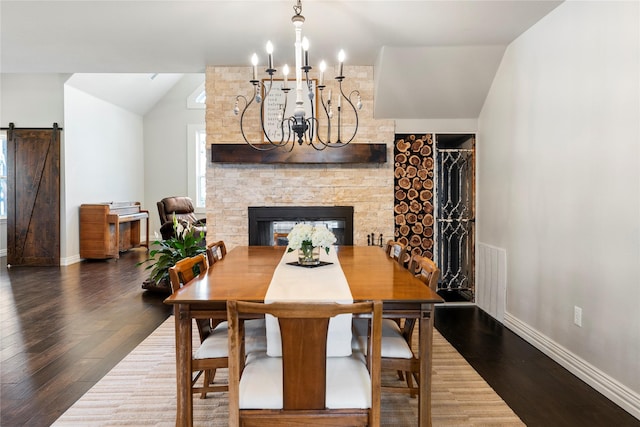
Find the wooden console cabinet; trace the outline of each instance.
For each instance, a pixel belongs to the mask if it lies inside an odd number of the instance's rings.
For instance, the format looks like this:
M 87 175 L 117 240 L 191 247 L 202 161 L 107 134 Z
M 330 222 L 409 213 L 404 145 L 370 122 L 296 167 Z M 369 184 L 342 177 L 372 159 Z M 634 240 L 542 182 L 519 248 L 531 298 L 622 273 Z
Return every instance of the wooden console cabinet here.
M 86 204 L 80 205 L 80 257 L 87 259 L 119 258 L 119 253 L 135 247 L 144 246 L 148 249 L 149 239 L 149 211 L 141 209 L 140 202 L 112 202 L 110 203 Z M 143 219 L 146 223 L 146 240 L 143 244 L 140 240 L 140 224 Z

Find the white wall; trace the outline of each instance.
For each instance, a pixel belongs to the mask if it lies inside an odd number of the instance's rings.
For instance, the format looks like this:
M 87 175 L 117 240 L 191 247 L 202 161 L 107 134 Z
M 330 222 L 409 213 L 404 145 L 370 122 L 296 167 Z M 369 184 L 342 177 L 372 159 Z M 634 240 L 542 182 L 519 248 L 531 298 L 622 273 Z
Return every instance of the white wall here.
M 505 249 L 507 254 L 507 297 L 505 323 L 640 419 L 640 185 L 640 19 L 640 3 L 607 1 L 591 2 L 568 1 L 561 5 L 510 45 L 506 52 L 480 116 L 477 146 L 478 179 L 477 196 L 477 242 Z M 583 308 L 582 327 L 574 325 L 574 305 Z
M 187 109 L 187 99 L 206 79 L 204 74 L 187 74 L 144 116 L 144 138 L 145 156 L 144 160 L 145 178 L 145 189 L 144 206 L 149 210 L 151 234 L 155 231 L 159 232 L 160 226 L 156 203 L 166 196 L 188 196 L 187 142 L 187 125 L 192 124 L 205 125 L 205 109 Z M 204 217 L 204 212 L 198 216 Z
M 395 119 L 395 133 L 399 134 L 406 133 L 475 133 L 477 130 L 477 119 Z
M 87 94 L 71 86 L 65 86 L 65 139 L 64 166 L 66 191 L 65 198 L 66 211 L 62 218 L 66 224 L 68 241 L 66 252 L 62 253 L 63 264 L 68 264 L 79 260 L 79 208 L 81 204 L 120 201 L 144 201 L 144 193 L 143 118 L 138 115 Z
M 64 101 L 63 84 L 69 75 L 63 74 L 5 74 L 0 74 L 0 127 L 7 127 L 11 122 L 17 127 L 38 127 L 51 128 L 55 122 L 64 129 L 61 135 L 61 148 L 64 152 L 65 137 L 64 126 Z M 0 224 L 0 255 L 6 255 L 7 243 L 6 221 L 2 220 Z M 61 254 L 65 249 L 66 244 L 64 224 L 61 224 Z M 63 218 L 65 208 L 63 198 L 61 194 L 61 218 Z M 61 176 L 61 193 L 64 194 L 64 183 Z
M 2 73 L 0 77 L 0 91 L 1 95 L 0 110 L 0 125 L 7 128 L 11 121 L 18 127 L 51 127 L 55 121 L 60 126 L 64 125 L 63 84 L 69 75 L 63 74 L 12 74 Z

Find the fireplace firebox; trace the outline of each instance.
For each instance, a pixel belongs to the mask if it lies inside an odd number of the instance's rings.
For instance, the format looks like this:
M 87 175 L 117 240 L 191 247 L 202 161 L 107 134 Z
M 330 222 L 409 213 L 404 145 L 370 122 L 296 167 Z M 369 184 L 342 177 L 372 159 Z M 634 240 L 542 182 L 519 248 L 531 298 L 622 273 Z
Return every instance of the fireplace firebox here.
M 249 245 L 256 246 L 284 246 L 288 243 L 286 237 L 295 224 L 300 223 L 325 224 L 336 236 L 336 245 L 353 245 L 353 206 L 279 206 L 277 207 L 248 207 L 248 213 Z

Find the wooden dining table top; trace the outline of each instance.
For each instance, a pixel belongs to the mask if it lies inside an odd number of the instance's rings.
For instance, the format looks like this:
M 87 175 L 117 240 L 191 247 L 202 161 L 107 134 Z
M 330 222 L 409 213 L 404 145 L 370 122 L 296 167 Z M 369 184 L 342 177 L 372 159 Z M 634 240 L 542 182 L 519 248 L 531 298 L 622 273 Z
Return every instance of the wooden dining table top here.
M 218 261 L 206 272 L 199 275 L 164 301 L 169 304 L 193 304 L 234 300 L 263 301 L 275 270 L 285 252 L 285 246 L 238 246 L 229 251 L 222 261 Z M 369 300 L 380 300 L 384 302 L 419 303 L 442 303 L 443 299 L 407 270 L 388 257 L 382 248 L 375 246 L 337 246 L 330 249 L 337 251 L 341 267 L 347 280 L 354 301 Z

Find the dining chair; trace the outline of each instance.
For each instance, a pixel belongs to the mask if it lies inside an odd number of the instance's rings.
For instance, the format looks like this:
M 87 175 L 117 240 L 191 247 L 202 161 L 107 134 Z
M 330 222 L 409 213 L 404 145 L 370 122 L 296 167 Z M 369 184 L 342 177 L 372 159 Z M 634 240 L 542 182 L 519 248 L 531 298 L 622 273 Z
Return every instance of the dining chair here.
M 408 269 L 435 292 L 438 290 L 437 287 L 440 271 L 435 262 L 429 258 L 418 255 L 413 255 L 409 263 Z
M 384 369 L 396 369 L 404 372 L 407 386 L 407 389 L 398 389 L 402 391 L 408 390 L 412 396 L 418 395 L 419 360 L 413 351 L 411 346 L 416 320 L 414 317 L 405 319 L 400 334 L 406 343 L 406 347 L 411 350 L 412 354 L 410 358 L 408 357 L 401 360 L 394 358 L 387 358 L 382 364 Z M 421 256 L 416 254 L 411 257 L 408 267 L 409 271 L 422 281 L 426 285 L 430 287 L 432 291 L 436 292 L 440 271 L 435 262 L 429 258 Z M 394 391 L 399 391 L 391 387 L 385 387 Z M 413 386 L 413 380 L 416 380 L 416 387 Z M 396 338 L 398 337 L 396 330 Z
M 400 242 L 392 240 L 388 240 L 385 246 L 385 252 L 389 258 L 394 259 L 401 267 L 406 268 L 409 255 L 406 245 Z M 385 357 L 389 352 L 388 348 L 398 348 L 394 345 L 390 346 L 388 345 L 384 345 L 385 342 L 392 340 L 401 326 L 404 319 L 398 318 L 394 318 L 392 319 L 383 319 L 383 343 L 382 357 Z M 402 371 L 397 371 L 398 377 L 402 382 L 404 379 L 404 375 Z M 395 323 L 396 325 L 390 324 Z
M 226 368 L 228 364 L 228 335 L 226 324 L 219 323 L 214 328 L 211 319 L 195 319 L 200 337 L 201 344 L 194 354 L 192 362 L 192 372 L 193 374 L 191 387 L 193 393 L 201 393 L 201 398 L 205 398 L 208 392 L 228 391 L 228 385 L 212 385 L 217 368 Z M 182 259 L 169 269 L 170 280 L 173 292 L 175 292 L 199 274 L 207 271 L 209 266 L 205 253 L 193 257 Z M 204 371 L 203 387 L 196 386 L 198 380 Z
M 222 392 L 228 390 L 228 384 L 214 384 L 215 376 L 217 369 L 228 367 L 228 323 L 221 318 L 226 318 L 226 312 L 222 312 L 219 319 L 195 319 L 201 343 L 193 355 L 192 364 L 192 373 L 196 373 L 192 379 L 192 393 L 201 393 L 201 398 L 206 398 L 208 392 Z M 174 293 L 198 274 L 209 270 L 206 254 L 200 254 L 196 256 L 178 261 L 169 271 L 172 290 Z M 247 322 L 247 347 L 249 352 L 266 350 L 266 331 L 264 319 L 254 319 Z M 204 371 L 202 387 L 195 385 Z
M 419 359 L 412 349 L 412 340 L 416 318 L 404 318 L 401 326 L 392 319 L 383 319 L 382 329 L 381 366 L 383 370 L 393 370 L 397 372 L 399 380 L 406 382 L 406 387 L 388 384 L 382 385 L 382 390 L 395 393 L 408 393 L 415 398 L 419 393 L 419 375 L 420 363 Z M 413 255 L 409 263 L 409 270 L 426 285 L 430 287 L 435 293 L 437 289 L 437 284 L 440 271 L 437 266 L 431 259 L 417 255 Z M 365 326 L 360 319 L 353 319 L 353 348 L 357 350 L 366 346 L 367 338 Z
M 408 253 L 405 245 L 397 241 L 389 240 L 385 246 L 385 252 L 389 258 L 396 260 L 402 267 L 406 267 Z
M 210 267 L 216 262 L 224 258 L 227 252 L 226 247 L 224 241 L 220 240 L 221 241 L 213 242 L 207 245 L 207 251 L 206 249 L 208 261 Z
M 380 426 L 380 360 L 382 301 L 342 304 L 322 302 L 296 303 L 292 302 L 258 303 L 239 301 L 228 301 L 227 306 L 230 336 L 229 385 L 229 426 L 358 426 Z M 331 317 L 346 313 L 367 316 L 369 342 L 366 356 L 358 352 L 346 357 L 326 357 L 328 324 Z M 270 314 L 278 319 L 282 340 L 282 357 L 270 357 L 264 352 L 245 355 L 243 343 L 243 317 Z

